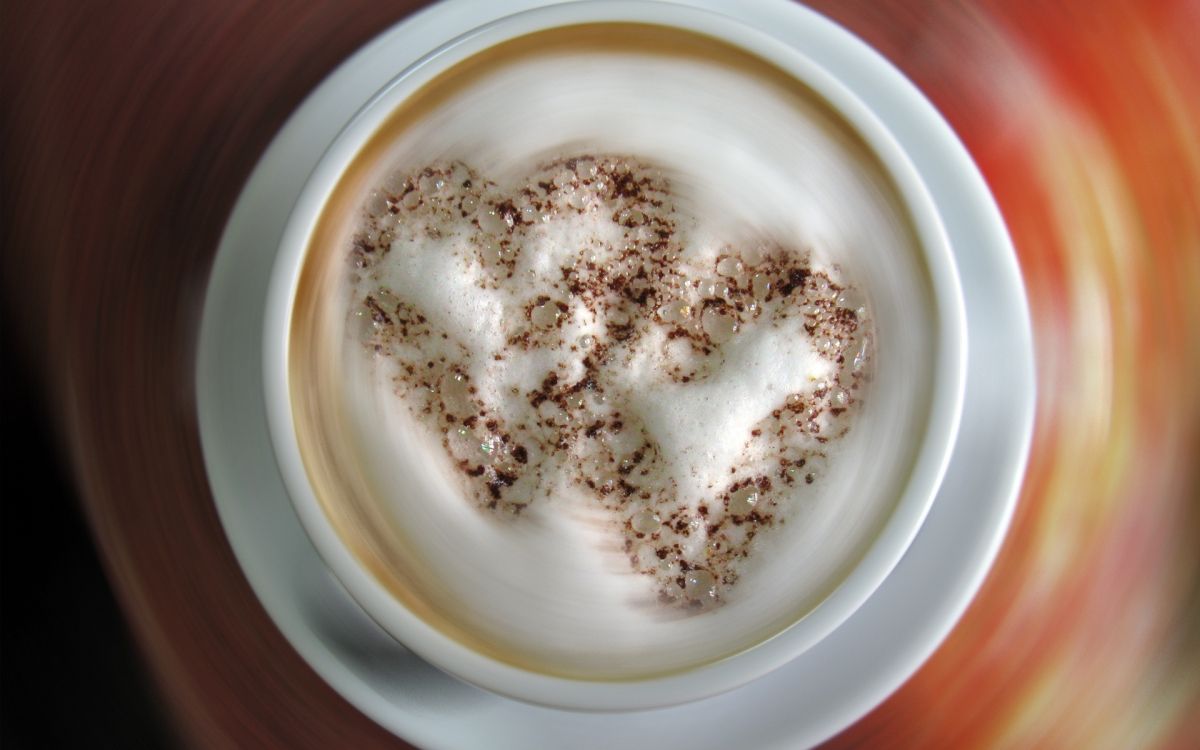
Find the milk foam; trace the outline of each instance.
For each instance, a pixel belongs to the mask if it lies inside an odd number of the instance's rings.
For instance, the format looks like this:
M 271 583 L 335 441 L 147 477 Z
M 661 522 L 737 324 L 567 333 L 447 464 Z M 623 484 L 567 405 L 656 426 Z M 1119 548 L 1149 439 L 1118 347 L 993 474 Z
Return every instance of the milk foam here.
M 850 135 L 819 104 L 782 95 L 771 83 L 721 65 L 670 56 L 582 52 L 508 63 L 449 98 L 398 137 L 374 176 L 358 233 L 341 248 L 350 263 L 328 313 L 346 321 L 339 376 L 348 444 L 356 447 L 376 510 L 405 548 L 393 557 L 418 595 L 517 663 L 575 676 L 618 677 L 660 673 L 720 658 L 773 634 L 820 601 L 854 562 L 891 508 L 912 456 L 929 371 L 928 306 L 917 253 L 892 189 Z M 637 293 L 636 258 L 656 258 L 645 299 L 615 304 Z M 642 183 L 636 208 L 613 192 L 622 174 Z M 611 295 L 613 276 L 625 273 L 624 297 Z M 608 490 L 585 483 L 608 475 Z

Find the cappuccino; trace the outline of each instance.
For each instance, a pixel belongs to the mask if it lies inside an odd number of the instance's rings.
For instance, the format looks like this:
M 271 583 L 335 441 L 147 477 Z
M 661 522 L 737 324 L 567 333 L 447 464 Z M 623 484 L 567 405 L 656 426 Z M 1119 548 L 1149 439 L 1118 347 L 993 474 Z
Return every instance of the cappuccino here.
M 383 585 L 424 620 L 481 653 L 527 669 L 582 679 L 629 679 L 670 673 L 716 660 L 753 646 L 804 616 L 838 585 L 887 519 L 910 468 L 929 399 L 931 299 L 914 235 L 887 173 L 850 127 L 799 82 L 745 52 L 705 37 L 659 27 L 607 24 L 558 29 L 507 42 L 455 66 L 406 101 L 358 155 L 327 202 L 309 247 L 293 311 L 289 372 L 298 443 L 319 501 L 342 538 Z

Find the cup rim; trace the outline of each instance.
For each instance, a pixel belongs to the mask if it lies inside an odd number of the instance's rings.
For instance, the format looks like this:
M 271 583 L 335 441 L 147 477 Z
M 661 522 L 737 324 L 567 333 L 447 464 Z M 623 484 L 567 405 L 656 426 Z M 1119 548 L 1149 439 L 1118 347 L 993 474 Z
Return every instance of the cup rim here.
M 916 535 L 939 488 L 957 436 L 965 389 L 967 348 L 965 310 L 955 261 L 937 210 L 915 168 L 882 122 L 843 84 L 801 52 L 763 31 L 714 11 L 653 0 L 586 0 L 523 10 L 488 23 L 444 43 L 399 73 L 348 120 L 310 173 L 286 223 L 270 276 L 263 333 L 264 391 L 271 444 L 291 503 L 322 559 L 362 609 L 390 635 L 430 663 L 470 683 L 526 702 L 575 710 L 628 710 L 673 705 L 712 696 L 750 682 L 795 658 L 837 628 L 870 596 L 897 564 Z M 709 36 L 742 49 L 795 76 L 829 104 L 866 142 L 895 182 L 927 265 L 936 317 L 932 396 L 923 439 L 899 500 L 862 558 L 823 601 L 783 630 L 748 649 L 713 662 L 668 675 L 624 680 L 585 680 L 534 672 L 484 656 L 441 632 L 408 610 L 368 573 L 338 535 L 316 497 L 299 450 L 291 408 L 288 363 L 294 296 L 316 219 L 345 167 L 390 111 L 440 71 L 504 41 L 547 29 L 584 24 L 616 22 L 660 25 Z

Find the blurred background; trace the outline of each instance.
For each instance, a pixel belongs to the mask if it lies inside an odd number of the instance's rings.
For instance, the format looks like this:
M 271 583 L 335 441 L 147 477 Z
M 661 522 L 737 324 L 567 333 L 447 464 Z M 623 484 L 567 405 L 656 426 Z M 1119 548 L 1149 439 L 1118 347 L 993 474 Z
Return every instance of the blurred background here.
M 0 1 L 0 235 L 2 242 L 3 461 L 0 634 L 0 743 L 7 747 L 404 747 L 326 687 L 276 632 L 247 586 L 220 529 L 201 462 L 191 379 L 201 300 L 223 222 L 258 157 L 302 97 L 353 50 L 422 3 L 363 0 L 74 3 Z M 1011 532 L 979 596 L 936 655 L 886 703 L 828 744 L 832 747 L 1200 748 L 1200 134 L 1200 1 L 819 0 L 811 5 L 866 39 L 915 81 L 957 130 L 992 187 L 1014 239 L 1032 306 L 1040 393 L 1032 456 Z

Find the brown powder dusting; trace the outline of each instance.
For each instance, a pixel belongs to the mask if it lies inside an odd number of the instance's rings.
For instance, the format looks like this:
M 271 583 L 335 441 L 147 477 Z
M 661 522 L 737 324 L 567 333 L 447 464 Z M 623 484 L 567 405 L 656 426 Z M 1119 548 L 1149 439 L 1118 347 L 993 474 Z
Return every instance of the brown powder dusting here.
M 863 353 L 870 348 L 870 328 L 864 315 L 836 304 L 842 283 L 812 263 L 803 247 L 756 240 L 724 247 L 702 278 L 689 269 L 669 178 L 658 169 L 627 157 L 585 154 L 544 163 L 527 183 L 507 192 L 464 163 L 430 165 L 393 181 L 403 189 L 385 196 L 387 210 L 379 217 L 364 210 L 362 226 L 345 247 L 364 350 L 396 363 L 395 390 L 411 412 L 439 433 L 452 464 L 460 468 L 465 494 L 483 511 L 514 522 L 529 504 L 556 501 L 549 493 L 563 477 L 587 500 L 613 518 L 614 548 L 624 552 L 634 570 L 653 579 L 658 600 L 691 613 L 720 603 L 757 535 L 783 522 L 796 492 L 820 478 L 805 462 L 824 455 L 823 444 L 845 433 L 859 404 Z M 782 326 L 789 320 L 811 338 L 817 354 L 835 365 L 838 387 L 820 383 L 803 393 L 781 394 L 779 402 L 742 437 L 744 461 L 730 467 L 726 482 L 693 508 L 681 502 L 667 460 L 610 375 L 658 340 L 685 352 L 680 358 L 665 357 L 660 376 L 680 385 L 702 383 L 722 361 L 725 344 L 753 326 Z M 466 227 L 470 235 L 462 262 L 485 270 L 480 287 L 501 290 L 512 284 L 530 239 L 546 223 L 584 214 L 611 225 L 616 241 L 587 238 L 576 255 L 554 270 L 552 287 L 522 301 L 500 351 L 473 351 L 430 323 L 426 315 L 390 293 L 383 280 L 393 242 L 402 237 L 441 237 L 453 227 Z M 479 362 L 505 362 L 518 352 L 574 352 L 584 374 L 552 366 L 533 390 L 505 389 L 504 404 L 491 403 L 466 373 L 479 372 Z M 597 332 L 568 341 L 567 329 L 580 317 L 598 322 Z M 432 340 L 455 355 L 433 359 L 425 349 Z M 688 589 L 689 573 L 695 590 L 711 575 L 715 596 Z

